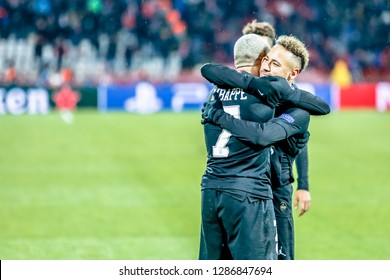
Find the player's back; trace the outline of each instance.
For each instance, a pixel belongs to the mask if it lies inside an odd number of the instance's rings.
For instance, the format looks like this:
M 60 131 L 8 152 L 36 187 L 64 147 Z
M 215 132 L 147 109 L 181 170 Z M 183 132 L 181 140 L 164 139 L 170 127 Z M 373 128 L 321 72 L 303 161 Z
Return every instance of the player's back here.
M 270 152 L 268 147 L 260 147 L 240 140 L 230 134 L 230 132 L 214 125 L 207 124 L 204 126 L 205 138 L 208 156 L 206 171 L 202 179 L 202 189 L 217 189 L 232 192 L 236 190 L 243 191 L 250 193 L 254 196 L 270 198 Z M 274 111 L 255 97 L 245 93 L 242 89 L 226 89 L 214 88 L 210 94 L 215 93 L 222 102 L 224 111 L 232 115 L 237 118 L 262 123 L 272 118 Z

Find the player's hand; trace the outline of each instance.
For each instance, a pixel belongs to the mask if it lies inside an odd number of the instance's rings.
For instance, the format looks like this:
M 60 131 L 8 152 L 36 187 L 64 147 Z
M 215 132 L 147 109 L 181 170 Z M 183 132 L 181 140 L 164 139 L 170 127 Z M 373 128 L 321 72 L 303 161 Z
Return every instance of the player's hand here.
M 288 82 L 285 78 L 279 77 L 273 76 L 275 77 L 268 77 L 272 79 L 273 80 L 270 80 L 271 85 L 279 92 L 280 92 L 280 98 L 279 102 L 282 103 L 290 102 L 294 104 L 298 104 L 300 99 L 301 94 L 300 93 L 298 89 L 293 85 Z
M 281 98 L 281 94 L 279 90 L 273 86 L 271 82 L 275 82 L 283 78 L 270 76 L 268 77 L 257 77 L 253 78 L 251 82 L 249 84 L 247 90 L 246 88 L 246 92 L 260 99 L 266 103 L 266 104 L 272 108 L 275 108 L 279 103 Z
M 201 123 L 204 124 L 209 123 L 216 124 L 220 116 L 224 113 L 222 105 L 222 102 L 215 96 L 212 97 L 212 98 L 203 104 L 202 113 L 202 118 Z
M 304 214 L 308 211 L 309 211 L 311 204 L 311 196 L 309 191 L 307 190 L 299 189 L 295 192 L 294 203 L 294 209 L 297 210 L 299 204 L 299 212 L 298 217 L 302 216 Z
M 307 131 L 301 136 L 303 137 L 297 138 L 296 147 L 299 149 L 301 149 L 305 147 L 309 140 L 310 136 L 310 135 L 309 131 Z
M 308 142 L 310 137 L 310 133 L 307 131 L 303 134 L 297 135 L 286 139 L 287 143 L 286 150 L 287 148 L 286 153 L 294 157 L 298 155 L 301 151 L 306 146 Z

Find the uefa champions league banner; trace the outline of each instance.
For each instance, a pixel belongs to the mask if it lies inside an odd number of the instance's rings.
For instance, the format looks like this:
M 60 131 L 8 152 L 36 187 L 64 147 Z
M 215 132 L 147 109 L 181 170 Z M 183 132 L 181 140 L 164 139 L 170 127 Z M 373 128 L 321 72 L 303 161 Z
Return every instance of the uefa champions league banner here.
M 212 88 L 211 84 L 201 83 L 181 83 L 163 84 L 157 85 L 142 81 L 133 85 L 117 86 L 113 85 L 109 86 L 101 86 L 98 90 L 98 108 L 100 112 L 113 111 L 125 111 L 133 113 L 148 114 L 155 113 L 161 111 L 166 111 L 181 112 L 187 110 L 199 110 L 206 99 L 209 92 Z
M 98 108 L 99 112 L 122 111 L 131 113 L 148 114 L 164 111 L 182 112 L 192 110 L 200 110 L 209 93 L 213 86 L 208 83 L 182 83 L 154 84 L 143 81 L 128 85 L 115 85 L 101 86 L 97 88 L 81 88 L 63 87 L 56 89 L 50 89 L 34 87 L 0 87 L 0 115 L 10 114 L 15 115 L 44 115 L 55 109 L 72 105 L 72 109 L 91 108 Z M 298 83 L 297 86 L 314 94 L 325 100 L 333 110 L 362 109 L 375 109 L 381 112 L 390 111 L 390 82 L 384 82 L 375 84 L 355 84 L 342 88 L 329 84 L 322 84 L 316 85 L 308 83 Z
M 208 83 L 177 83 L 157 85 L 142 81 L 131 85 L 112 86 L 101 86 L 98 90 L 98 108 L 100 112 L 119 111 L 126 111 L 132 113 L 149 114 L 161 111 L 167 111 L 180 112 L 190 110 L 200 110 L 209 92 L 214 86 Z M 338 107 L 338 98 L 334 98 L 339 93 L 330 84 L 318 85 L 314 85 L 307 83 L 296 84 L 300 88 L 308 91 L 322 98 L 333 108 Z

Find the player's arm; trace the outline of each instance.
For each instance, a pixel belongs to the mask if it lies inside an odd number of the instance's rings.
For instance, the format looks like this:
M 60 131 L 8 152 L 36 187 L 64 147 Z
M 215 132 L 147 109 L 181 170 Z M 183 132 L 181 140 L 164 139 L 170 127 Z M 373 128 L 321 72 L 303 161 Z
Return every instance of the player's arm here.
M 200 70 L 203 77 L 212 83 L 220 88 L 238 88 L 247 89 L 250 83 L 254 76 L 250 74 L 245 72 L 241 74 L 237 71 L 230 68 L 226 66 L 214 63 L 207 63 L 202 66 Z M 260 82 L 258 86 L 262 87 L 265 85 Z
M 309 92 L 303 90 L 299 90 L 295 100 L 291 100 L 292 104 L 307 111 L 312 115 L 326 115 L 330 113 L 330 107 L 325 100 Z
M 294 208 L 296 209 L 300 208 L 298 216 L 301 216 L 309 210 L 311 205 L 311 195 L 309 191 L 308 172 L 308 149 L 307 144 L 300 152 L 297 157 L 295 161 L 297 170 L 298 178 L 298 184 L 297 189 L 294 196 Z
M 325 115 L 330 113 L 330 106 L 322 99 L 308 92 L 291 86 L 286 79 L 279 77 L 257 77 L 245 72 L 241 73 L 233 69 L 219 64 L 212 63 L 208 63 L 202 66 L 201 71 L 202 76 L 206 78 L 210 82 L 222 88 L 242 88 L 246 92 L 264 101 L 272 107 L 274 107 L 278 102 L 283 103 L 289 103 L 294 106 L 308 111 L 312 115 Z
M 202 115 L 203 119 L 203 123 L 211 122 L 227 130 L 234 136 L 244 141 L 247 141 L 256 145 L 267 146 L 279 141 L 286 139 L 293 135 L 306 133 L 310 117 L 306 111 L 297 109 L 290 109 L 286 111 L 286 113 L 281 115 L 280 117 L 274 118 L 264 123 L 251 122 L 235 118 L 229 114 L 225 113 L 222 108 L 220 101 L 215 99 L 215 100 L 209 102 L 205 107 Z
M 308 190 L 309 190 L 308 175 L 308 148 L 306 144 L 300 151 L 295 160 L 298 177 L 298 184 L 297 189 Z
M 217 120 L 216 124 L 223 128 L 227 130 L 234 136 L 235 136 L 241 140 L 250 142 L 256 145 L 267 146 L 279 141 L 286 139 L 293 135 L 297 134 L 302 133 L 304 129 L 297 123 L 291 123 L 282 117 L 278 117 L 270 120 L 264 123 L 259 123 L 237 119 L 226 113 L 225 113 Z
M 304 90 L 299 89 L 289 84 L 286 79 L 278 77 L 280 79 L 274 80 L 276 79 L 271 80 L 270 83 L 281 95 L 280 102 L 282 104 L 288 104 L 292 106 L 290 107 L 295 107 L 303 109 L 307 111 L 312 115 L 325 115 L 330 113 L 330 107 L 325 100 L 308 92 Z M 250 82 L 247 89 L 244 89 L 250 94 L 257 96 L 263 84 L 262 78 L 254 77 Z
M 286 140 L 283 144 L 283 151 L 295 159 L 297 156 L 300 152 L 307 144 L 309 140 L 310 136 L 309 130 L 308 132 L 307 130 L 304 134 L 296 135 L 287 139 Z
M 241 88 L 247 91 L 251 82 L 255 77 L 249 73 L 245 72 L 240 73 L 237 71 L 226 66 L 214 63 L 207 63 L 202 66 L 200 70 L 203 77 L 212 83 L 220 88 Z M 278 104 L 281 97 L 280 93 L 269 83 L 273 80 L 279 79 L 272 77 L 264 77 L 262 78 L 258 78 L 255 89 L 253 86 L 253 90 L 257 93 L 250 93 L 258 98 L 263 101 L 263 103 L 273 108 Z

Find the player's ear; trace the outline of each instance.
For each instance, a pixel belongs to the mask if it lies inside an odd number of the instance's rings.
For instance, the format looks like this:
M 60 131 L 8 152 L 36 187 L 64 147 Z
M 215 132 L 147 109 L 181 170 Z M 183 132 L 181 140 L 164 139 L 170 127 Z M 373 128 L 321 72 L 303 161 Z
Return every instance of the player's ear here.
M 300 72 L 301 71 L 297 68 L 293 68 L 289 74 L 287 78 L 288 81 L 294 81 L 299 74 Z

